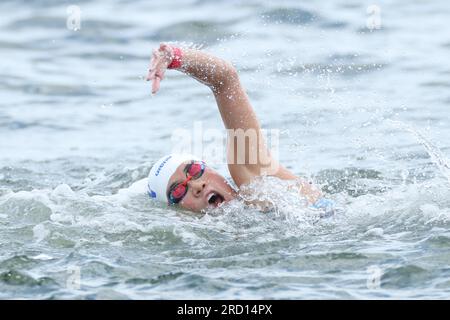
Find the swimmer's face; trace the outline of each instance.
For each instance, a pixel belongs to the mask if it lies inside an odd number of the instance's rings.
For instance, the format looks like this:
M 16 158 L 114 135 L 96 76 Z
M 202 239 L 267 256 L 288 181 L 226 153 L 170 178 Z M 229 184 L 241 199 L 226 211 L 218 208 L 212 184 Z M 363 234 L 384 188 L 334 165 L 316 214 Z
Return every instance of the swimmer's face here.
M 198 179 L 190 179 L 187 183 L 187 192 L 178 204 L 181 207 L 196 212 L 200 212 L 205 209 L 219 206 L 223 203 L 234 199 L 236 195 L 233 189 L 226 182 L 225 178 L 214 170 L 207 166 L 206 165 L 203 173 Z M 176 170 L 169 180 L 167 190 L 178 183 L 183 183 L 186 179 L 186 175 L 185 170 L 187 165 L 183 163 Z

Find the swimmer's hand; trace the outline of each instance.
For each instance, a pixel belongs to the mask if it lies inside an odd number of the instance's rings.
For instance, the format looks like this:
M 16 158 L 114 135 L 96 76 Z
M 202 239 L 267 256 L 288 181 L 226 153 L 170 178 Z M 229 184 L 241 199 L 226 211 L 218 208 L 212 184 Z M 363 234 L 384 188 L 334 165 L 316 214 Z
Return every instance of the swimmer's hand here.
M 150 67 L 148 74 L 146 78 L 147 81 L 152 81 L 152 94 L 154 94 L 159 90 L 160 86 L 160 81 L 164 80 L 164 75 L 167 68 L 172 61 L 174 56 L 173 49 L 171 46 L 163 43 L 161 43 L 159 49 L 153 50 Z

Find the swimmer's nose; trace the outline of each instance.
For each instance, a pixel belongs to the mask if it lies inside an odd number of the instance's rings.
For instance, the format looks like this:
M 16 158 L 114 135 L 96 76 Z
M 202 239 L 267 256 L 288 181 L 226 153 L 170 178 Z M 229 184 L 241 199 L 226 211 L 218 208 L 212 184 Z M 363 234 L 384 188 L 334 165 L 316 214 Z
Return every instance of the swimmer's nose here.
M 205 181 L 199 180 L 191 180 L 188 182 L 190 185 L 190 187 L 194 196 L 196 197 L 200 197 L 202 195 L 203 191 L 206 187 L 206 185 Z

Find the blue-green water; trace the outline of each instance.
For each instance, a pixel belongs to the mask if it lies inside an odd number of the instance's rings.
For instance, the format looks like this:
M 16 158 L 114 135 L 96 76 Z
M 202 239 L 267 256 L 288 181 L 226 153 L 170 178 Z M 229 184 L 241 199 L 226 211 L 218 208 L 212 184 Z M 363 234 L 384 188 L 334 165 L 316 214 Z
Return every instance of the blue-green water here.
M 448 298 L 450 293 L 450 142 L 450 28 L 448 24 L 450 8 L 446 0 L 420 3 L 379 1 L 381 29 L 369 30 L 366 23 L 375 16 L 366 11 L 371 2 L 349 1 L 272 2 L 266 1 L 170 1 L 88 1 L 70 2 L 48 0 L 42 1 L 2 1 L 0 5 L 0 274 L 0 298 L 175 299 L 315 298 Z M 145 193 L 145 178 L 153 161 L 171 150 L 173 129 L 192 130 L 195 121 L 202 121 L 203 128 L 223 128 L 213 97 L 206 87 L 176 72 L 168 73 L 159 94 L 151 98 L 149 84 L 144 81 L 151 53 L 161 40 L 191 42 L 235 63 L 264 129 L 280 129 L 280 161 L 298 175 L 311 176 L 341 208 L 338 215 L 324 220 L 276 188 L 278 183 L 266 182 L 267 197 L 278 210 L 264 214 L 233 201 L 218 214 L 197 216 L 167 208 L 151 201 Z M 74 31 L 67 27 L 68 6 L 75 4 L 81 9 L 81 29 Z

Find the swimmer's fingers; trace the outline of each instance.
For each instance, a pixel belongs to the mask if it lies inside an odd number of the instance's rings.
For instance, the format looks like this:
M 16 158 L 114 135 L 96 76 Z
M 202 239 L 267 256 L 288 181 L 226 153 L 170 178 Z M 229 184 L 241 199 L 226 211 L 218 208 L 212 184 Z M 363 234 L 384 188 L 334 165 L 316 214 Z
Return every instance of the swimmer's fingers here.
M 153 78 L 155 74 L 155 70 L 154 70 L 151 68 L 150 68 L 147 75 L 146 80 L 147 81 L 151 81 Z
M 160 69 L 158 61 L 156 59 L 152 58 L 151 63 L 151 65 L 148 71 L 148 73 L 146 79 L 148 81 L 153 80 L 153 79 L 158 71 L 160 71 Z
M 156 72 L 156 74 L 162 81 L 165 77 L 165 73 L 167 69 L 165 65 L 161 66 Z
M 153 50 L 152 57 L 148 74 L 146 78 L 147 81 L 152 81 L 152 94 L 156 93 L 160 87 L 160 83 L 164 78 L 168 63 L 167 60 L 167 45 L 161 45 L 159 50 Z
M 146 80 L 149 81 L 153 80 L 153 79 L 158 72 L 159 71 L 158 68 L 150 68 L 147 75 Z
M 158 91 L 160 87 L 160 83 L 164 78 L 164 72 L 161 70 L 157 70 L 152 80 L 153 80 L 152 87 L 152 92 L 153 94 L 157 92 Z
M 162 60 L 161 54 L 159 50 L 154 49 L 152 52 L 152 55 L 150 63 L 150 69 L 152 70 L 157 68 L 160 63 L 161 65 L 161 58 Z
M 152 57 L 150 62 L 150 66 L 147 77 L 146 78 L 147 81 L 153 80 L 156 70 L 157 62 L 158 58 L 155 50 L 153 50 Z
M 151 69 L 150 68 L 146 78 L 146 81 L 153 81 L 156 75 L 157 70 Z
M 159 90 L 160 86 L 160 78 L 157 76 L 155 76 L 152 83 L 152 94 L 154 94 Z

